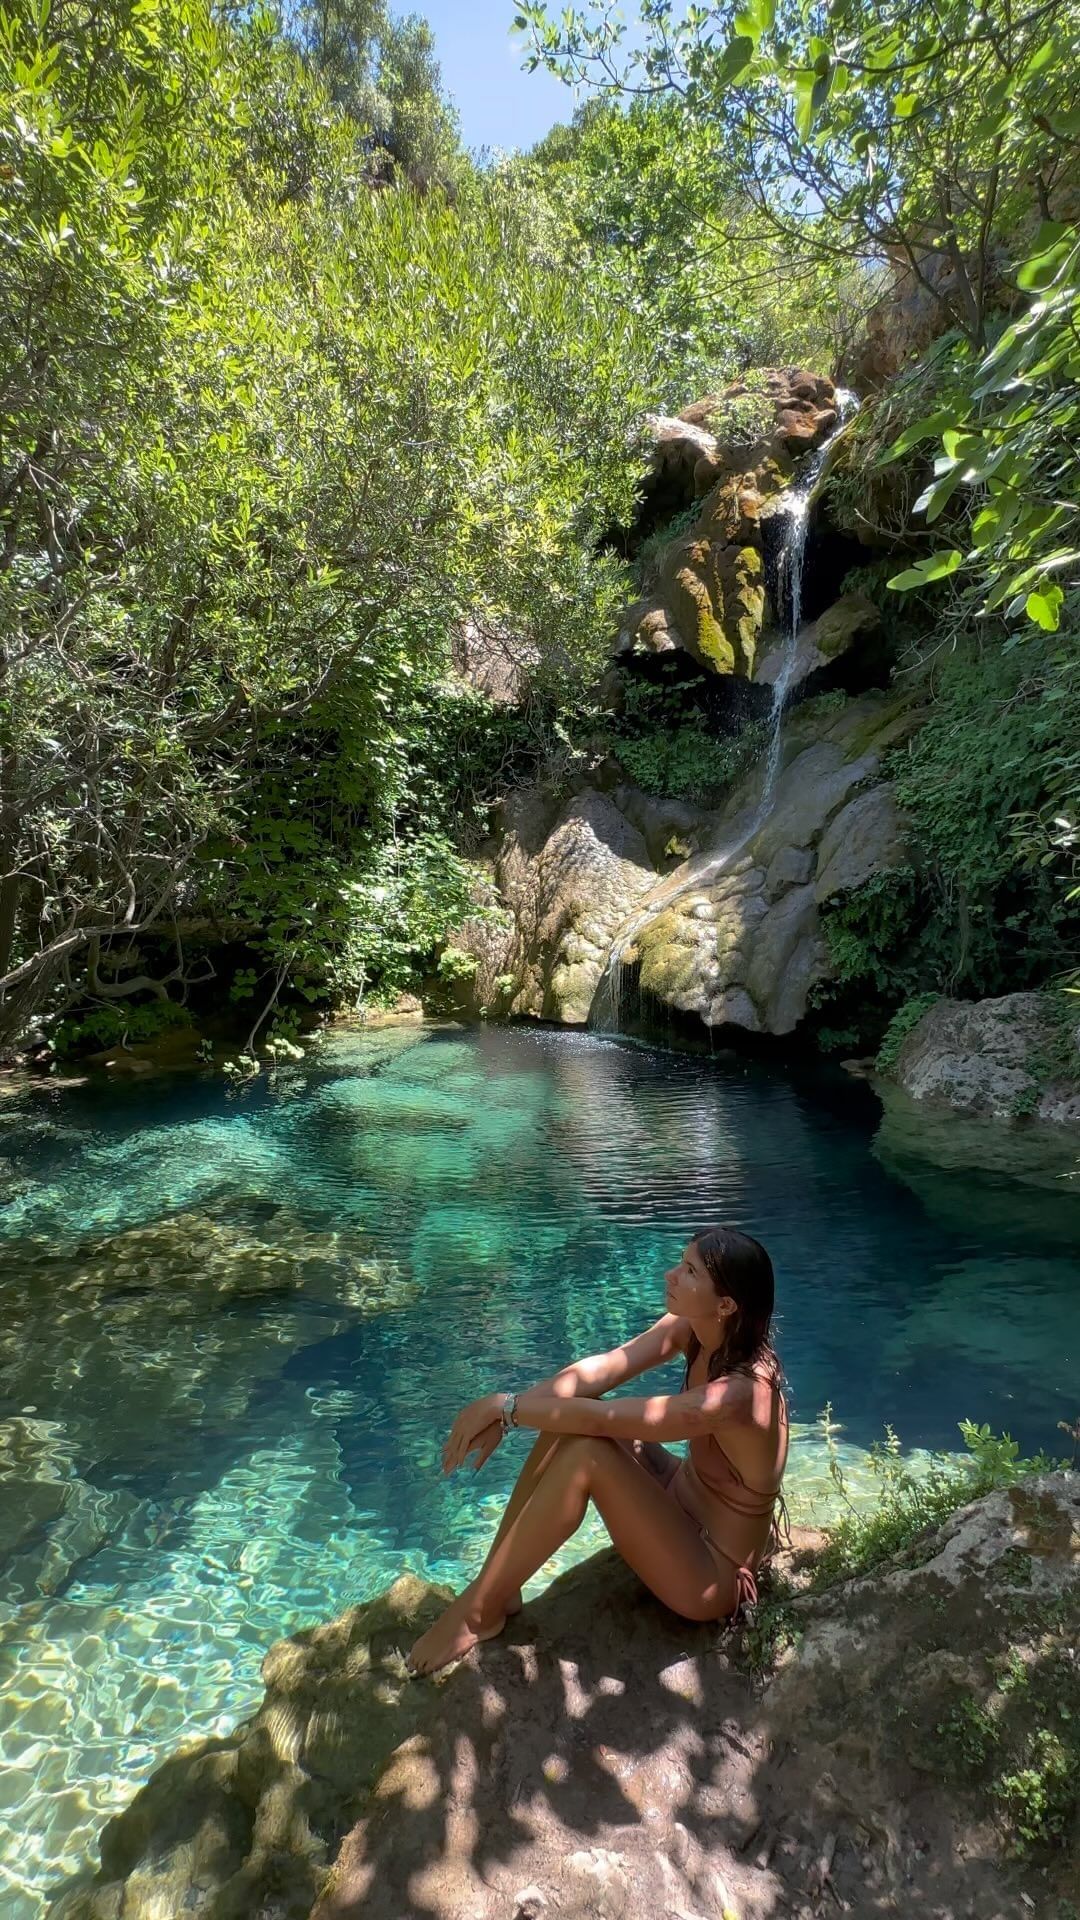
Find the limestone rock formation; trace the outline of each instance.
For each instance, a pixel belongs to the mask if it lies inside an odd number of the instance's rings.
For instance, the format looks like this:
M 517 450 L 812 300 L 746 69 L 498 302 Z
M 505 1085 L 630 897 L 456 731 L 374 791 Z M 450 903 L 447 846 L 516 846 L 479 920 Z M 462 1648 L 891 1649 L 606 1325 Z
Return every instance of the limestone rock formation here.
M 1056 1914 L 1075 1892 L 1080 1709 L 1080 1479 L 1066 1472 L 1023 1481 L 968 1506 L 877 1573 L 789 1602 L 800 1632 L 768 1686 L 749 1685 L 734 1636 L 669 1615 L 609 1552 L 562 1577 L 491 1642 L 434 1683 L 409 1681 L 402 1655 L 445 1598 L 408 1575 L 375 1601 L 272 1648 L 264 1665 L 267 1695 L 260 1713 L 229 1737 L 190 1745 L 164 1764 L 104 1833 L 98 1878 L 59 1895 L 50 1920 L 394 1920 L 655 1920 L 662 1915 L 771 1920 L 780 1912 L 817 1912 L 824 1896 L 859 1920 L 901 1911 L 934 1920 Z M 1023 1854 L 1013 1844 L 1035 1817 L 1043 1822 Z
M 876 631 L 881 625 L 880 609 L 863 594 L 843 594 L 814 621 L 805 625 L 796 637 L 787 678 L 789 696 L 809 676 L 848 650 L 863 637 Z M 760 684 L 775 685 L 789 657 L 789 642 L 779 639 L 758 657 L 753 677 Z
M 700 664 L 719 673 L 750 677 L 753 673 L 766 602 L 761 516 L 791 478 L 797 458 L 819 446 L 837 423 L 836 391 L 831 381 L 800 369 L 766 370 L 751 391 L 744 380 L 693 404 L 677 417 L 652 417 L 648 424 L 653 440 L 652 468 L 644 487 L 645 503 L 666 502 L 669 511 L 700 498 L 701 509 L 686 535 L 668 543 L 645 597 L 626 610 L 616 644 L 615 652 L 684 649 Z
M 165 1472 L 173 1488 L 198 1482 L 215 1433 L 242 1419 L 268 1377 L 277 1379 L 286 1357 L 331 1336 L 362 1310 L 378 1311 L 410 1295 L 412 1285 L 397 1270 L 354 1252 L 337 1233 L 317 1231 L 282 1206 L 270 1222 L 239 1223 L 209 1205 L 79 1243 L 54 1246 L 42 1236 L 6 1240 L 4 1256 L 5 1314 L 0 1326 L 0 1359 L 9 1407 L 22 1410 L 0 1420 L 0 1531 L 11 1550 L 0 1573 L 0 1601 L 23 1602 L 60 1589 L 72 1568 L 119 1530 L 136 1503 L 123 1489 L 104 1490 L 78 1477 L 80 1463 L 108 1461 L 117 1480 Z M 247 1304 L 288 1298 L 291 1307 L 271 1339 L 264 1319 L 242 1310 Z M 72 1377 L 83 1373 L 77 1417 L 58 1418 L 70 1399 Z
M 1003 1120 L 1030 1117 L 1054 1124 L 1080 1126 L 1080 1012 L 1061 996 L 1033 993 L 1017 993 L 972 1003 L 942 999 L 929 1008 L 903 1042 L 893 1074 L 901 1088 L 916 1101 L 935 1101 L 968 1115 Z
M 874 694 L 849 702 L 840 713 L 815 714 L 810 706 L 794 714 L 785 731 L 785 761 L 767 812 L 760 809 L 762 770 L 760 764 L 711 824 L 705 846 L 648 892 L 620 933 L 626 962 L 640 962 L 640 989 L 678 1011 L 698 1015 L 710 1028 L 730 1024 L 751 1033 L 788 1034 L 804 1019 L 813 986 L 829 975 L 830 961 L 820 926 L 819 907 L 878 873 L 895 870 L 906 862 L 903 825 L 890 784 L 882 778 L 882 755 L 915 724 L 911 708 L 889 697 Z
M 656 878 L 641 834 L 606 794 L 588 790 L 570 799 L 553 820 L 550 803 L 534 792 L 517 793 L 507 805 L 507 831 L 497 860 L 498 885 L 515 918 L 516 938 L 506 961 L 519 983 L 511 1011 L 582 1025 L 586 1021 L 613 934 Z

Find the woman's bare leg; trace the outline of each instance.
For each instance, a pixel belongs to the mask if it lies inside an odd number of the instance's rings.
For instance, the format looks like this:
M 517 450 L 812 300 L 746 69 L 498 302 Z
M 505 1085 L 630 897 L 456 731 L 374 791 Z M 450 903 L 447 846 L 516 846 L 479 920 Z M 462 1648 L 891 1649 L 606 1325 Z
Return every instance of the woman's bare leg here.
M 507 1531 L 530 1496 L 555 1447 L 562 1443 L 557 1435 L 540 1433 L 519 1474 L 488 1555 L 501 1543 Z M 520 1589 L 509 1595 L 506 1613 L 511 1616 L 520 1610 L 522 1602 Z
M 541 1433 L 532 1447 L 520 1472 L 488 1554 L 488 1559 L 500 1544 L 526 1502 L 530 1497 L 555 1448 L 568 1444 L 568 1438 Z M 658 1443 L 635 1441 L 618 1441 L 619 1445 L 644 1467 L 662 1486 L 666 1486 L 678 1468 L 679 1459 Z M 508 1596 L 506 1611 L 510 1617 L 520 1611 L 522 1602 L 520 1590 Z
M 507 1601 L 580 1525 L 591 1498 L 595 1503 L 617 1550 L 659 1599 L 687 1619 L 721 1619 L 735 1604 L 734 1582 L 725 1580 L 693 1520 L 629 1452 L 613 1440 L 565 1439 L 535 1479 L 532 1491 L 493 1544 L 480 1575 L 411 1650 L 410 1664 L 416 1672 L 429 1672 L 467 1653 L 480 1640 L 494 1637 L 505 1624 Z

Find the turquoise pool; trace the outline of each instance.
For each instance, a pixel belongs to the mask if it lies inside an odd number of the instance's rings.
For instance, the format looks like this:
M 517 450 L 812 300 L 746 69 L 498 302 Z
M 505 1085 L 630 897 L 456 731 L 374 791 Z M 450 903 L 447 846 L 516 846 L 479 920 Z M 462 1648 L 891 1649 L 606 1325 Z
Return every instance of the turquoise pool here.
M 212 1080 L 24 1091 L 0 1103 L 0 1636 L 0 1910 L 7 1920 L 41 1920 L 49 1891 L 89 1861 L 100 1826 L 182 1737 L 225 1729 L 260 1699 L 259 1662 L 272 1639 L 370 1596 L 404 1567 L 457 1585 L 480 1560 L 524 1443 L 508 1443 L 479 1478 L 439 1476 L 441 1438 L 465 1398 L 543 1375 L 569 1356 L 615 1342 L 663 1311 L 662 1272 L 694 1226 L 730 1218 L 762 1236 L 774 1255 L 781 1288 L 780 1340 L 798 1424 L 790 1477 L 795 1509 L 820 1512 L 830 1489 L 816 1415 L 831 1400 L 852 1485 L 866 1484 L 865 1450 L 892 1422 L 908 1449 L 954 1448 L 961 1416 L 1010 1429 L 1026 1450 L 1062 1448 L 1056 1421 L 1076 1416 L 1080 1202 L 1062 1186 L 1036 1189 L 952 1172 L 899 1173 L 874 1136 L 879 1112 L 868 1088 L 848 1079 L 547 1030 L 402 1030 L 332 1037 L 277 1082 L 231 1093 Z M 559 1564 L 596 1544 L 587 1527 Z

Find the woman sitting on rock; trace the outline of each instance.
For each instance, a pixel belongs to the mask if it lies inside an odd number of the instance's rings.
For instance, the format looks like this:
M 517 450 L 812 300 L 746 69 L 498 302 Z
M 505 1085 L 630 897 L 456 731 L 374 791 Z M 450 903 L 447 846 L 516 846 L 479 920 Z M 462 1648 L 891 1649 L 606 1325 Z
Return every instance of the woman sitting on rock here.
M 520 1610 L 522 1586 L 580 1526 L 591 1498 L 619 1554 L 661 1601 L 688 1620 L 724 1619 L 756 1597 L 755 1574 L 775 1545 L 774 1512 L 787 1456 L 788 1420 L 778 1359 L 769 1342 L 775 1280 L 769 1256 L 758 1241 L 730 1226 L 715 1226 L 696 1234 L 665 1278 L 668 1311 L 651 1328 L 608 1353 L 578 1361 L 520 1394 L 496 1393 L 474 1401 L 458 1415 L 443 1453 L 444 1472 L 450 1473 L 474 1453 L 479 1469 L 512 1426 L 539 1432 L 481 1572 L 413 1648 L 408 1661 L 415 1673 L 430 1673 L 502 1631 L 508 1616 Z M 675 1394 L 602 1400 L 607 1391 L 669 1360 L 678 1352 L 687 1357 L 683 1388 Z M 686 1460 L 666 1451 L 663 1441 L 689 1441 Z

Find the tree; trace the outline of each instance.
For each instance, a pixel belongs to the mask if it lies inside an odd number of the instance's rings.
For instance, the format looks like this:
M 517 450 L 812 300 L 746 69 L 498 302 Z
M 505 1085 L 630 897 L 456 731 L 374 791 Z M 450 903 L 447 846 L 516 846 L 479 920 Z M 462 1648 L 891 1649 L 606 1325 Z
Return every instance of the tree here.
M 644 97 L 677 97 L 694 121 L 707 124 L 736 152 L 764 234 L 778 236 L 799 254 L 899 264 L 967 337 L 982 346 L 995 281 L 995 248 L 1022 225 L 1032 203 L 1048 219 L 1061 186 L 1074 177 L 1080 119 L 1077 110 L 1078 11 L 1074 0 L 1046 0 L 1025 10 L 994 0 L 974 15 L 962 0 L 840 1 L 828 8 L 764 0 L 692 6 L 676 19 L 667 0 L 643 0 L 639 44 L 626 52 L 626 26 L 608 0 L 584 12 L 570 11 L 553 22 L 542 3 L 522 5 L 517 24 L 531 36 L 533 63 L 543 61 L 567 77 Z
M 427 22 L 418 15 L 392 16 L 382 0 L 288 0 L 281 16 L 282 28 L 329 91 L 332 99 L 363 131 L 368 140 L 374 172 L 392 176 L 395 169 L 417 186 L 452 185 L 463 167 L 455 114 L 443 96 L 433 34 Z
M 271 976 L 286 978 L 347 943 L 350 885 L 383 865 L 408 777 L 410 689 L 445 675 L 454 628 L 468 615 L 522 634 L 565 686 L 593 667 L 615 589 L 615 567 L 592 551 L 600 528 L 629 505 L 635 474 L 625 424 L 645 403 L 646 337 L 586 281 L 570 285 L 536 261 L 499 183 L 467 181 L 456 205 L 406 186 L 372 192 L 358 132 L 261 16 L 234 27 L 212 19 L 204 0 L 65 0 L 31 18 L 0 16 L 0 179 L 8 244 L 0 257 L 0 1028 L 7 1039 L 30 1018 L 85 997 L 110 1004 L 186 990 L 193 925 L 211 913 L 250 917 Z
M 665 388 L 656 398 L 678 405 L 756 364 L 797 361 L 834 364 L 852 320 L 851 283 L 840 264 L 809 258 L 794 262 L 777 241 L 763 234 L 736 157 L 710 124 L 692 117 L 678 97 L 634 98 L 626 105 L 596 95 L 578 110 L 570 127 L 557 127 L 529 155 L 507 163 L 520 191 L 540 194 L 546 208 L 538 229 L 548 249 L 562 250 L 568 269 L 608 275 L 657 331 Z

